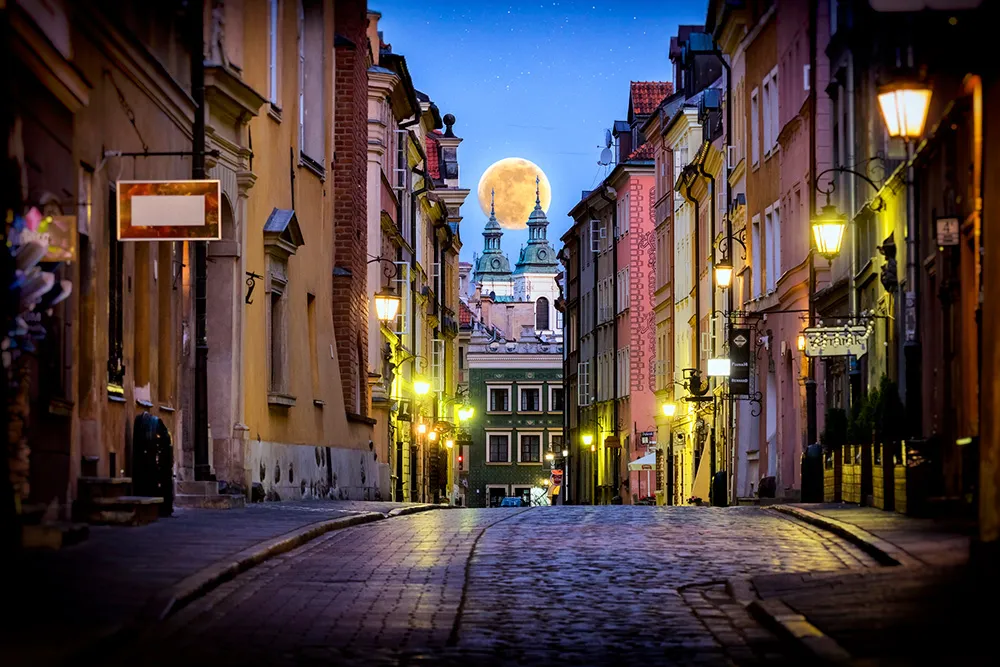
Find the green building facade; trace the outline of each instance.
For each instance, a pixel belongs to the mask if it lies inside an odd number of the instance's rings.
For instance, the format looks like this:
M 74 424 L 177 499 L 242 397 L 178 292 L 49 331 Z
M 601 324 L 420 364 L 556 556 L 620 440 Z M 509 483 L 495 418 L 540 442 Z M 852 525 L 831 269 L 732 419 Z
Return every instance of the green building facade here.
M 497 506 L 503 497 L 520 496 L 533 505 L 552 505 L 559 477 L 552 470 L 562 470 L 564 448 L 562 337 L 546 337 L 535 332 L 524 332 L 518 342 L 495 339 L 483 329 L 473 332 L 468 355 L 470 399 L 475 411 L 470 429 L 472 438 L 464 457 L 467 463 L 467 481 L 466 498 L 470 507 Z

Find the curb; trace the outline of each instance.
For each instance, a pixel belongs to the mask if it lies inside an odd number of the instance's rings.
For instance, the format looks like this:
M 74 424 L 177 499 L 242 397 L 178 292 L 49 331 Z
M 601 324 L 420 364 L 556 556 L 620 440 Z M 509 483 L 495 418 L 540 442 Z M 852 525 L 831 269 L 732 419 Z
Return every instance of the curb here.
M 773 505 L 770 509 L 796 518 L 800 520 L 831 532 L 847 540 L 875 559 L 880 564 L 886 566 L 902 566 L 911 567 L 923 564 L 899 547 L 868 532 L 852 524 L 833 519 L 802 508 L 788 505 Z
M 121 645 L 139 637 L 145 630 L 166 618 L 186 605 L 242 573 L 274 557 L 299 547 L 329 532 L 414 513 L 447 508 L 443 506 L 426 504 L 394 509 L 387 513 L 369 512 L 316 522 L 261 542 L 199 570 L 164 591 L 153 596 L 135 616 L 109 628 L 87 646 L 60 660 L 58 664 L 79 664 L 81 659 L 86 663 L 89 656 L 101 661 Z
M 797 613 L 780 600 L 770 599 L 768 600 L 755 600 L 748 605 L 747 609 L 757 620 L 780 636 L 790 640 L 813 660 L 809 662 L 834 665 L 849 665 L 853 659 L 850 653 L 841 646 L 832 638 L 824 634 L 807 620 L 805 616 Z

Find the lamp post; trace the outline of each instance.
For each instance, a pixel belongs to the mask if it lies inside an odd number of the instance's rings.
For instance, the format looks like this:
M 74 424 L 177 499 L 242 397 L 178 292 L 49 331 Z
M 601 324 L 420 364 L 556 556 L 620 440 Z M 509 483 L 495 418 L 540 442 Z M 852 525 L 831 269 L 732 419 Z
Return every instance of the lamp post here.
M 673 466 L 674 462 L 673 447 L 672 422 L 675 415 L 677 407 L 675 403 L 671 402 L 667 402 L 662 405 L 661 409 L 664 416 L 668 421 L 667 469 L 667 504 L 670 506 L 674 505 L 674 473 Z
M 596 506 L 596 448 L 594 444 L 594 436 L 588 433 L 582 435 L 581 440 L 584 447 L 589 447 L 591 452 L 592 478 L 592 485 L 591 504 Z
M 914 143 L 922 136 L 928 113 L 932 90 L 927 84 L 913 78 L 899 77 L 879 87 L 878 100 L 889 137 L 903 139 L 906 150 L 906 193 L 907 257 L 906 278 L 907 290 L 904 296 L 904 307 L 903 320 L 904 325 L 903 348 L 905 363 L 905 400 L 907 411 L 907 421 L 912 433 L 919 433 L 921 429 L 919 404 L 921 392 L 920 381 L 920 343 L 918 337 L 919 322 L 917 305 L 919 293 L 917 266 L 918 228 L 915 216 L 914 189 Z

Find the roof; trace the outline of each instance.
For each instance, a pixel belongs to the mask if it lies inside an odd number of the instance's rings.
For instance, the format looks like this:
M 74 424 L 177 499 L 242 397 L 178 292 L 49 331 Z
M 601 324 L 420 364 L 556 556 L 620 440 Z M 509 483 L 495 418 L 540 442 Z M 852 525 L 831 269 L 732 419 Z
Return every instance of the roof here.
M 662 100 L 673 93 L 673 86 L 672 82 L 654 81 L 632 81 L 630 85 L 630 104 L 632 111 L 635 115 L 647 115 L 653 112 Z
M 439 154 L 437 137 L 441 133 L 435 130 L 425 136 L 425 142 L 427 158 L 427 171 L 433 181 L 438 181 L 441 179 L 440 171 Z
M 459 320 L 460 326 L 467 326 L 471 325 L 473 318 L 473 314 L 470 308 L 464 301 L 460 301 Z
M 627 161 L 638 160 L 650 160 L 654 159 L 654 150 L 652 142 L 647 142 L 635 150 L 627 157 Z

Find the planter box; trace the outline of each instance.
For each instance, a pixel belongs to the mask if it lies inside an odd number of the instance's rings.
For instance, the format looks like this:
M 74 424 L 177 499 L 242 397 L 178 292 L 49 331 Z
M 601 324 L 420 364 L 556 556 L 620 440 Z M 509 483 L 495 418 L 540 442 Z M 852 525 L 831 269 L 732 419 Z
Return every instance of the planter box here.
M 824 502 L 841 502 L 843 499 L 842 487 L 844 448 L 838 448 L 830 452 L 826 452 L 824 458 L 824 469 L 823 473 L 824 487 Z
M 861 491 L 862 467 L 860 463 L 861 451 L 861 446 L 855 445 L 847 445 L 844 449 L 842 472 L 842 499 L 844 502 L 861 504 Z

